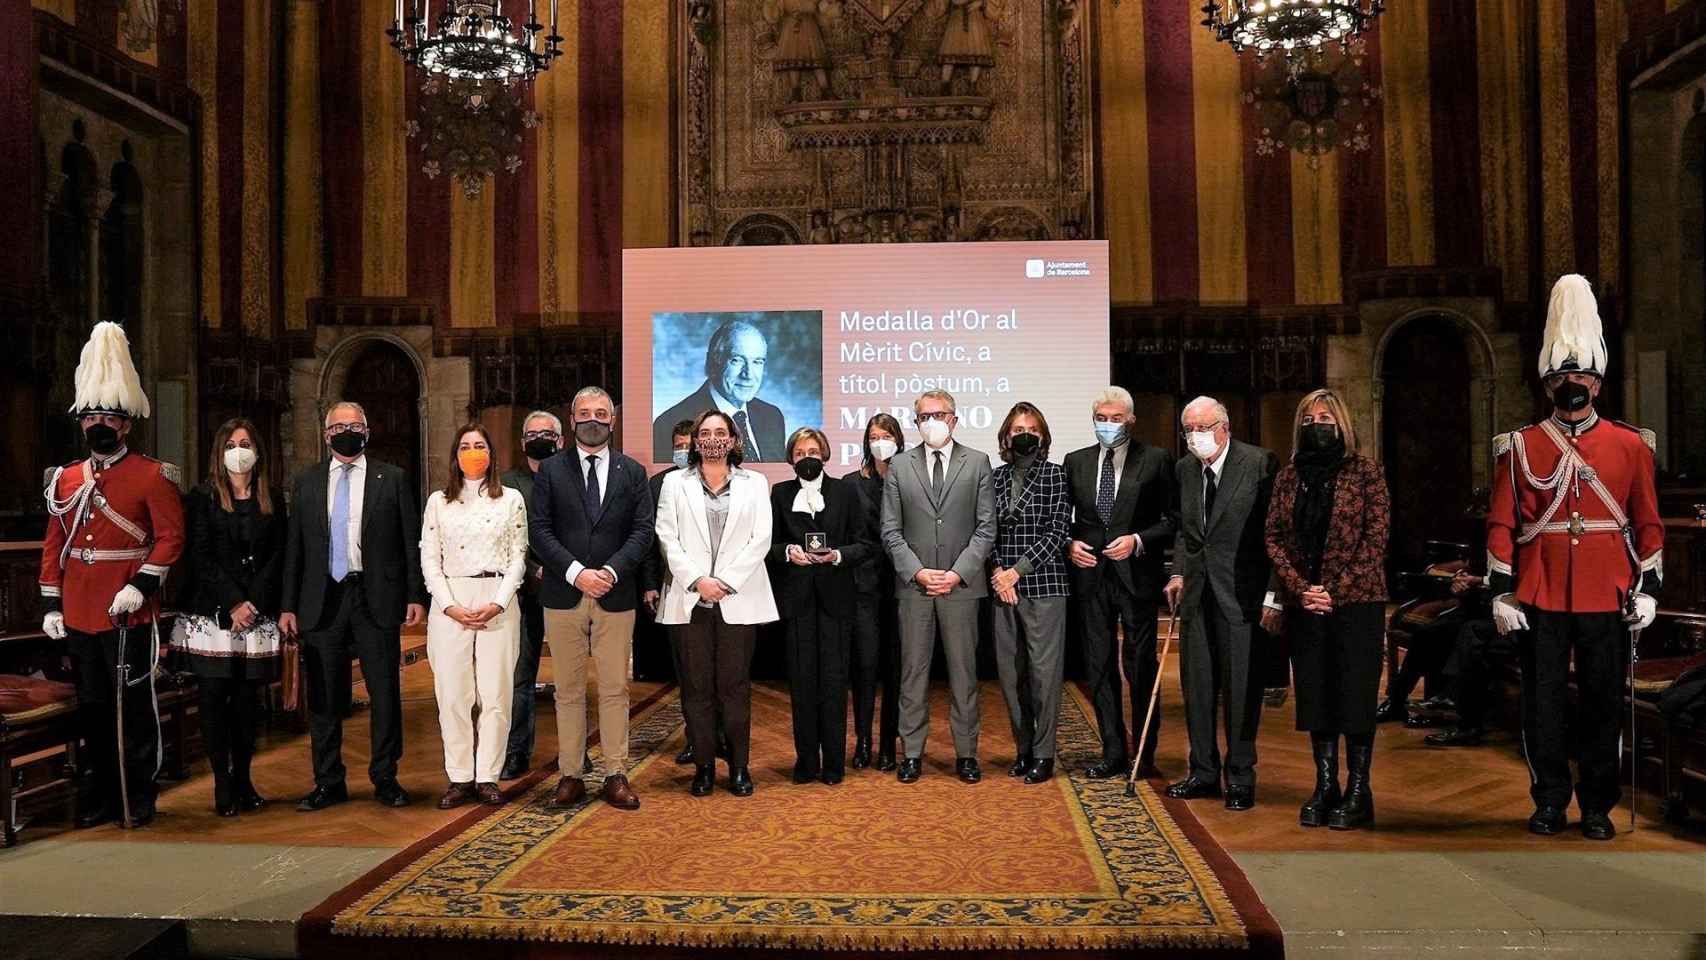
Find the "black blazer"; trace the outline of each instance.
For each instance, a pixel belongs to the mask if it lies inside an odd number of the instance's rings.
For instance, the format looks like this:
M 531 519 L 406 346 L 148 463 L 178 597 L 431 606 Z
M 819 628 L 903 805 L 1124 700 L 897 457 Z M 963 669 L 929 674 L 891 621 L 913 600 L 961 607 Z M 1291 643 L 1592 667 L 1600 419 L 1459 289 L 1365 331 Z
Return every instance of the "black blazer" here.
M 262 615 L 274 619 L 279 615 L 288 523 L 283 503 L 275 503 L 271 515 L 223 510 L 214 491 L 203 486 L 193 493 L 189 513 L 192 548 L 198 573 L 194 583 L 193 613 L 215 618 L 222 626 L 229 627 L 231 609 L 246 600 Z
M 530 546 L 540 557 L 545 571 L 540 593 L 541 606 L 552 609 L 571 609 L 579 604 L 583 593 L 565 578 L 575 560 L 594 570 L 609 566 L 616 572 L 617 584 L 598 601 L 600 607 L 613 613 L 636 609 L 646 561 L 654 539 L 655 511 L 644 470 L 637 461 L 607 447 L 603 455 L 611 457 L 599 515 L 589 518 L 584 503 L 585 484 L 582 455 L 575 445 L 543 462 L 535 477 L 528 513 Z
M 787 434 L 784 415 L 778 407 L 756 397 L 747 403 L 749 425 L 760 454 L 759 462 L 787 462 L 785 447 Z M 652 458 L 655 463 L 669 462 L 673 444 L 672 433 L 674 425 L 683 420 L 693 420 L 706 411 L 718 409 L 707 381 L 698 390 L 667 410 L 654 420 Z
M 1166 548 L 1174 542 L 1175 530 L 1172 508 L 1175 497 L 1175 476 L 1172 457 L 1160 449 L 1132 438 L 1115 455 L 1124 457 L 1110 522 L 1104 524 L 1096 508 L 1098 478 L 1103 451 L 1099 444 L 1071 452 L 1063 459 L 1074 516 L 1069 538 L 1087 543 L 1096 554 L 1115 538 L 1136 533 L 1143 543 L 1143 554 L 1119 563 L 1101 558 L 1096 568 L 1082 569 L 1068 562 L 1076 593 L 1094 589 L 1108 564 L 1123 585 L 1142 601 L 1157 600 L 1165 583 L 1164 558 Z
M 782 482 L 771 489 L 773 530 L 770 554 L 771 582 L 779 615 L 786 618 L 810 614 L 816 603 L 838 618 L 854 616 L 857 591 L 854 577 L 848 575 L 878 550 L 867 509 L 858 491 L 851 483 L 825 476 L 823 483 L 824 509 L 815 516 L 793 511 L 793 503 L 801 485 L 797 478 Z M 825 532 L 829 547 L 841 551 L 841 565 L 798 566 L 787 561 L 786 550 L 789 545 L 804 545 L 806 532 Z
M 500 478 L 502 485 L 517 490 L 521 495 L 524 503 L 530 506 L 534 476 L 524 459 L 518 465 L 503 473 Z M 526 559 L 525 573 L 520 592 L 535 597 L 542 580 L 541 574 L 542 561 L 530 542 Z
M 654 590 L 661 591 L 666 564 L 661 545 L 654 535 L 652 547 L 648 552 L 643 569 L 642 590 L 647 591 Z M 652 499 L 655 521 L 655 512 L 661 503 L 661 491 L 665 478 L 670 474 L 676 472 L 681 468 L 673 466 L 651 477 L 648 483 L 648 488 Z
M 884 476 L 875 473 L 866 477 L 855 470 L 841 478 L 843 483 L 851 485 L 859 492 L 862 508 L 866 511 L 872 540 L 876 547 L 869 558 L 854 569 L 855 586 L 859 594 L 895 596 L 895 575 L 891 557 L 881 544 L 881 517 Z
M 1265 592 L 1275 589 L 1275 581 L 1266 547 L 1266 521 L 1279 462 L 1274 452 L 1232 439 L 1218 485 L 1213 513 L 1204 529 L 1202 462 L 1189 453 L 1176 463 L 1175 527 L 1177 534 L 1175 573 L 1185 578 L 1181 609 L 1198 610 L 1204 586 L 1212 587 L 1219 606 L 1233 624 L 1259 622 Z
M 403 624 L 408 603 L 427 604 L 428 596 L 421 572 L 419 551 L 421 515 L 412 484 L 404 470 L 368 457 L 366 464 L 360 534 L 363 565 L 362 587 L 368 611 L 378 627 L 395 630 Z M 316 630 L 329 612 L 324 604 L 329 574 L 328 461 L 322 461 L 298 474 L 293 482 L 283 577 L 281 611 L 295 613 L 300 631 Z

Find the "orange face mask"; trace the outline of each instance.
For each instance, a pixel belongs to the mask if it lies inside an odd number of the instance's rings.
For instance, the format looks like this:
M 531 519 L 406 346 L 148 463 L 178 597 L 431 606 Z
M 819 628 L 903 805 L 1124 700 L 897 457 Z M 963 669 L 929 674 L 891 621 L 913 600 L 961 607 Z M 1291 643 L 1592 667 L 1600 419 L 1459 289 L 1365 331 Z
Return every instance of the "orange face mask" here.
M 490 464 L 490 454 L 488 450 L 482 449 L 463 449 L 458 452 L 458 459 L 459 465 L 464 475 L 469 478 L 478 478 L 484 476 Z

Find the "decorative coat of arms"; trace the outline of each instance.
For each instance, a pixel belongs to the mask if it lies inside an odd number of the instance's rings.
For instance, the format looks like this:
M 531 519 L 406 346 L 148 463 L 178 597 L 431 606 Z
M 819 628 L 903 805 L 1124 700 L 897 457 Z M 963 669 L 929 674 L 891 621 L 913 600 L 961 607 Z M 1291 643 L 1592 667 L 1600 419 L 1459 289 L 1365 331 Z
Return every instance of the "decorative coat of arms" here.
M 1382 90 L 1366 77 L 1366 47 L 1359 39 L 1344 49 L 1332 44 L 1294 60 L 1271 56 L 1258 62 L 1251 89 L 1244 94 L 1246 102 L 1254 105 L 1256 122 L 1256 153 L 1263 157 L 1288 148 L 1306 156 L 1311 167 L 1318 167 L 1321 155 L 1338 148 L 1361 152 L 1370 149 L 1373 134 L 1372 119 L 1378 109 Z

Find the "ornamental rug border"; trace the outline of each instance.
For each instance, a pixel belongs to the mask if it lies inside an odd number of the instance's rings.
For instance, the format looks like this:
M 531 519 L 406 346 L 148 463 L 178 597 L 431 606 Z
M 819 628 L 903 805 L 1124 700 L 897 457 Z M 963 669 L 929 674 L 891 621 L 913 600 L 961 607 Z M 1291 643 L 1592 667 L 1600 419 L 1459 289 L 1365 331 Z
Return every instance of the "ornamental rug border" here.
M 389 861 L 305 917 L 304 937 L 329 918 L 329 934 L 350 949 L 388 939 L 621 945 L 660 948 L 782 948 L 835 951 L 1094 950 L 1181 948 L 1238 954 L 1283 952 L 1278 929 L 1240 871 L 1182 806 L 1163 801 L 1144 780 L 1130 799 L 1121 780 L 1090 780 L 1075 773 L 1057 775 L 1061 801 L 1070 805 L 1078 836 L 1094 866 L 1100 890 L 1074 895 L 1010 893 L 996 895 L 800 893 L 611 892 L 594 889 L 502 889 L 544 846 L 569 840 L 579 820 L 599 802 L 596 790 L 567 811 L 549 809 L 555 771 L 540 771 L 521 785 L 526 794 L 502 809 L 472 814 Z M 678 690 L 667 688 L 637 707 L 630 728 L 630 776 L 670 759 L 663 751 L 683 724 Z M 1076 772 L 1099 757 L 1100 743 L 1088 703 L 1076 684 L 1068 684 L 1058 724 L 1059 767 Z

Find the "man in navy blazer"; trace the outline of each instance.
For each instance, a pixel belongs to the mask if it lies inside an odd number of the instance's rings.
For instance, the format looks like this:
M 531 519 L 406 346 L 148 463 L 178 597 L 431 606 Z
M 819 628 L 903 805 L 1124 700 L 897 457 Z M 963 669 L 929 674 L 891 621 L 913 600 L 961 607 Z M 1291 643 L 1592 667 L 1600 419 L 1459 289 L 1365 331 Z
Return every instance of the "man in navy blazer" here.
M 606 764 L 602 798 L 619 809 L 636 809 L 640 803 L 627 781 L 629 690 L 626 682 L 636 608 L 643 585 L 643 569 L 653 541 L 654 507 L 643 466 L 609 447 L 614 405 L 608 393 L 600 387 L 584 387 L 572 403 L 574 446 L 545 461 L 535 478 L 529 509 L 530 544 L 545 569 L 539 593 L 554 664 L 561 778 L 552 801 L 555 806 L 572 806 L 585 795 L 586 703 L 586 663 L 592 659 L 598 688 L 601 740 Z

